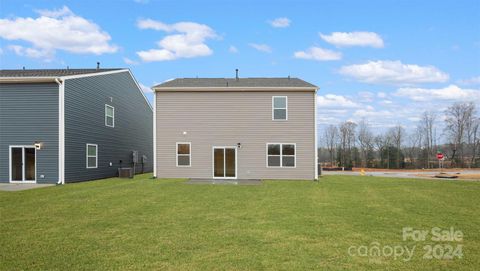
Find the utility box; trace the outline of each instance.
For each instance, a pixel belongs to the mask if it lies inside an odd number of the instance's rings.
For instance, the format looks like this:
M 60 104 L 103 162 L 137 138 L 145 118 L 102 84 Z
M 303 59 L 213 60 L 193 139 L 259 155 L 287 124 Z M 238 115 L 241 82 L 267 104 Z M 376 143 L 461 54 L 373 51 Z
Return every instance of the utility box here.
M 138 163 L 138 151 L 132 151 L 132 162 L 134 163 Z
M 133 173 L 133 169 L 131 168 L 119 168 L 118 170 L 118 174 L 119 178 L 133 178 L 134 174 Z

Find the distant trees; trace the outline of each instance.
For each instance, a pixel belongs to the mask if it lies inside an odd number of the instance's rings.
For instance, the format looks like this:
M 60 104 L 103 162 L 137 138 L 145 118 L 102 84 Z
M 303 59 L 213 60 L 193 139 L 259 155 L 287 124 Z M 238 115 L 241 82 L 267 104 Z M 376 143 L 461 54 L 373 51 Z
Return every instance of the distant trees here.
M 339 155 L 338 159 L 341 166 L 346 167 L 350 167 L 354 166 L 353 159 L 354 150 L 355 144 L 355 131 L 357 124 L 351 121 L 347 121 L 340 124 L 339 129 L 339 149 L 338 151 Z
M 373 160 L 374 138 L 374 136 L 371 130 L 368 122 L 366 119 L 362 119 L 359 124 L 357 140 L 358 140 L 360 151 L 361 166 L 364 167 L 368 167 L 370 161 Z
M 403 141 L 404 141 L 405 130 L 402 126 L 398 125 L 394 127 L 390 128 L 390 129 L 387 136 L 391 138 L 392 145 L 395 147 L 396 157 L 395 161 L 396 165 L 396 168 L 400 168 L 402 163 L 403 159 L 401 159 L 403 155 L 401 150 Z
M 464 145 L 467 144 L 473 147 L 474 152 L 472 158 L 474 162 L 476 154 L 476 148 L 474 140 L 476 132 L 474 134 L 476 123 L 478 118 L 475 116 L 476 110 L 474 102 L 469 103 L 456 103 L 449 107 L 445 112 L 446 118 L 445 120 L 446 124 L 445 131 L 450 141 L 453 146 L 453 150 L 451 158 L 454 163 L 459 166 L 463 166 L 464 160 Z
M 405 128 L 398 124 L 379 134 L 375 134 L 367 119 L 363 119 L 357 123 L 350 121 L 343 122 L 338 125 L 329 125 L 323 130 L 321 142 L 328 155 L 319 161 L 328 161 L 331 166 L 351 167 L 410 168 L 427 168 L 439 166 L 436 159 L 436 153 L 440 148 L 446 154 L 448 165 L 460 167 L 468 166 L 480 167 L 480 118 L 475 103 L 469 102 L 467 103 L 457 103 L 453 104 L 445 110 L 443 133 L 438 136 L 437 129 L 439 118 L 436 113 L 428 111 L 423 112 L 416 128 L 408 133 Z M 442 140 L 442 144 L 437 143 Z
M 329 125 L 324 131 L 324 133 L 323 140 L 329 154 L 329 160 L 332 166 L 335 160 L 335 152 L 338 142 L 338 130 L 336 126 L 334 125 Z

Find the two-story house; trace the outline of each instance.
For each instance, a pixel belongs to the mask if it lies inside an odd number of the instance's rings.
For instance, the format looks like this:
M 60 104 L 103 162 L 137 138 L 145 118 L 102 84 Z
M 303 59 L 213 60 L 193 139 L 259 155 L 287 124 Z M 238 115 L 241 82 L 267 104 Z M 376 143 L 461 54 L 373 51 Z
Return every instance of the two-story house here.
M 116 176 L 119 167 L 135 167 L 137 172 L 151 172 L 153 168 L 153 110 L 129 69 L 96 69 L 25 70 L 0 70 L 0 182 L 23 183 L 60 183 L 90 180 Z
M 317 179 L 316 91 L 318 87 L 297 78 L 237 78 L 184 78 L 171 80 L 153 87 L 154 94 L 154 176 L 160 178 L 209 178 L 232 179 Z

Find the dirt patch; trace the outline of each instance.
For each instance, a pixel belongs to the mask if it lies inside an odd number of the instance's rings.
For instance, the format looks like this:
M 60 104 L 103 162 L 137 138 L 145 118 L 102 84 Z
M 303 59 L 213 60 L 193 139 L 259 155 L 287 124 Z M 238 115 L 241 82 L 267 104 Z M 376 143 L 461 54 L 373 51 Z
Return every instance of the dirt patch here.
M 478 180 L 480 180 L 480 174 L 460 174 L 458 178 L 461 179 Z
M 456 176 L 455 180 L 456 179 L 469 180 L 480 180 L 480 174 L 464 174 L 457 172 L 458 173 L 453 173 L 445 174 L 446 177 L 444 178 L 451 176 Z M 413 176 L 426 178 L 424 177 L 435 179 L 441 179 L 435 176 L 440 174 L 414 174 Z

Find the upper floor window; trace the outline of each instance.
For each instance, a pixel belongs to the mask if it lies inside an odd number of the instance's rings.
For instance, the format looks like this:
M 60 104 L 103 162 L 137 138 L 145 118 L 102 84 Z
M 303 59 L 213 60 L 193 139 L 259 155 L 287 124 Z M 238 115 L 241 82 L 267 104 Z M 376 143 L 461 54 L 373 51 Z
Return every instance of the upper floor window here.
M 105 125 L 109 127 L 114 127 L 114 107 L 106 104 L 105 107 Z
M 288 118 L 288 101 L 287 96 L 273 96 L 272 99 L 272 119 L 275 120 L 287 120 Z
M 268 143 L 267 146 L 267 167 L 295 167 L 296 159 L 296 144 L 292 143 Z
M 177 142 L 176 152 L 177 162 L 177 167 L 189 167 L 191 164 L 191 143 L 189 142 Z
M 96 168 L 98 167 L 97 162 L 98 164 L 98 145 L 94 144 L 86 144 L 86 168 Z

